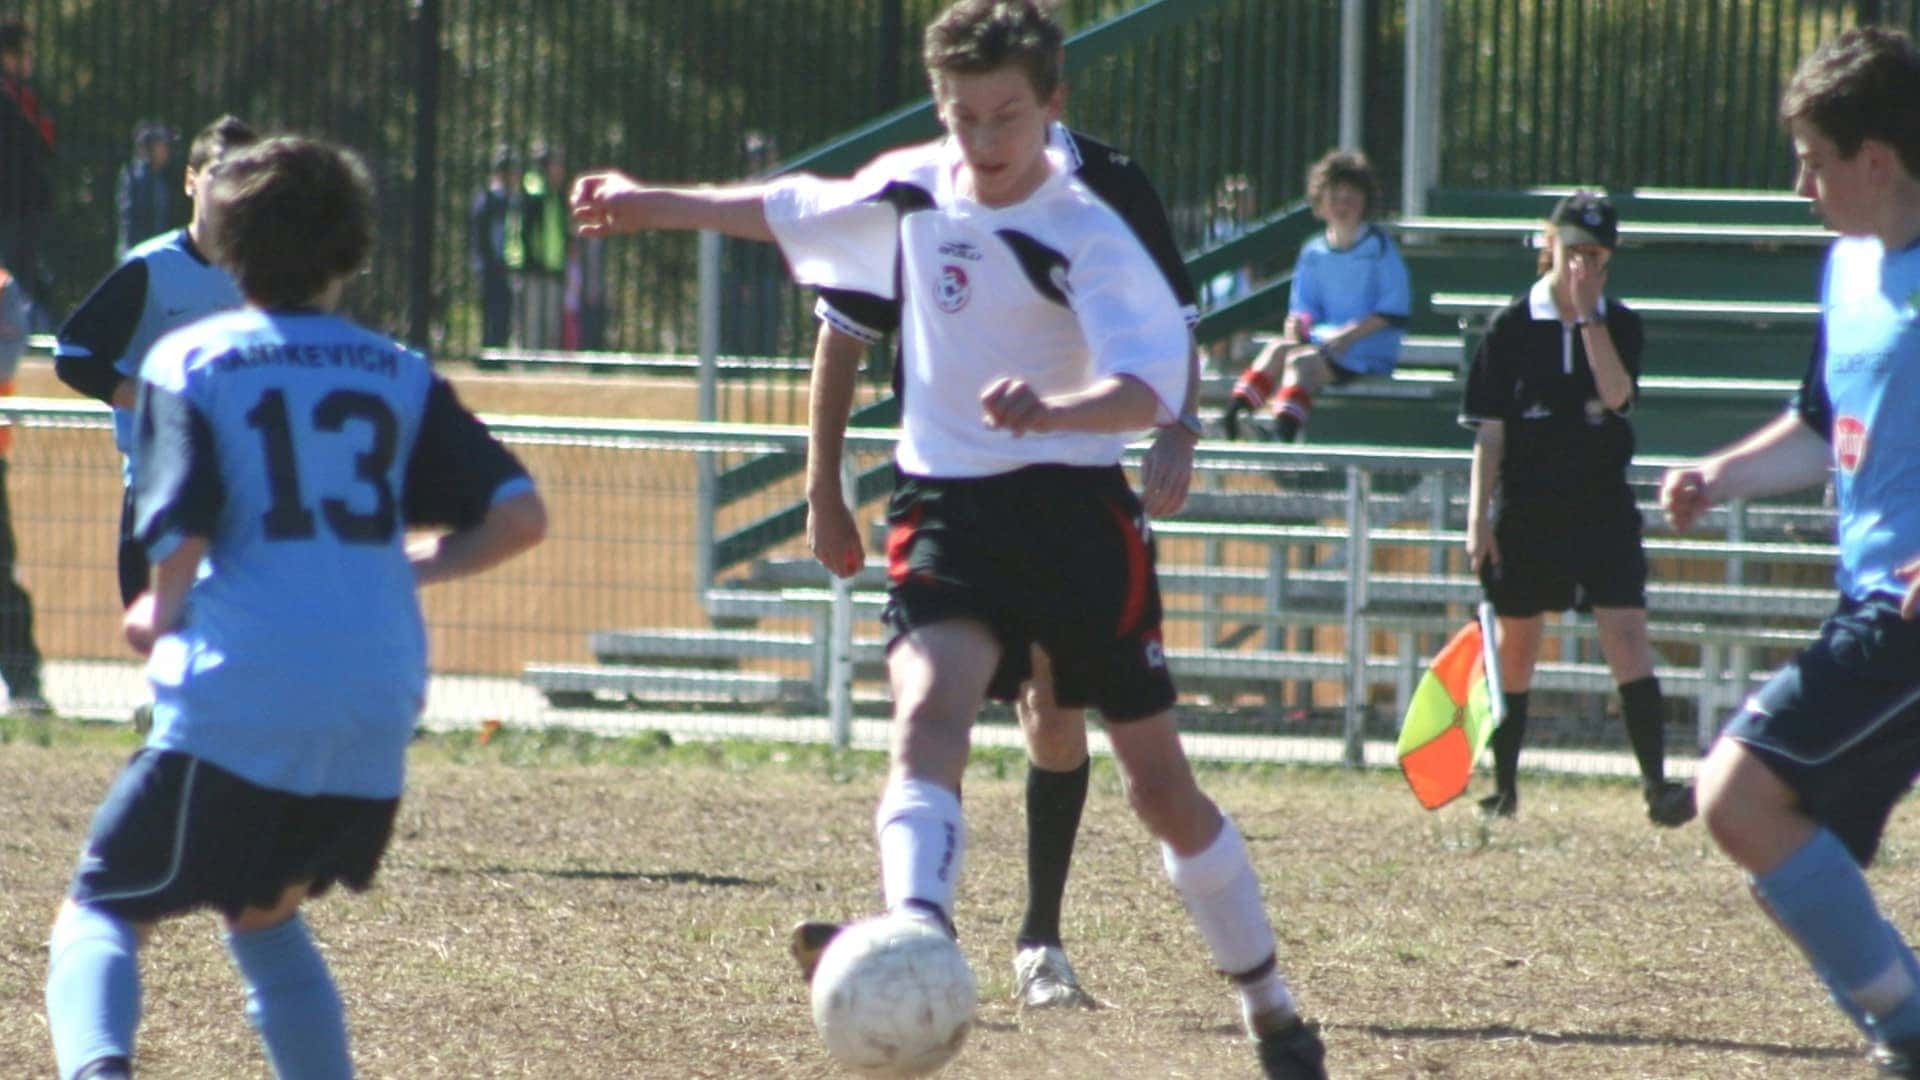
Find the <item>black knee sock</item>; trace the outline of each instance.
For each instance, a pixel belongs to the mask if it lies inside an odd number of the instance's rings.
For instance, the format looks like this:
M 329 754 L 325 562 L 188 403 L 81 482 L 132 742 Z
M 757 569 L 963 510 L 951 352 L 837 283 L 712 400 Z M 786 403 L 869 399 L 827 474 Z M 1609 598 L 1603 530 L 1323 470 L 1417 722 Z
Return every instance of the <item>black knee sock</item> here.
M 1644 781 L 1650 784 L 1657 784 L 1664 780 L 1664 702 L 1658 678 L 1652 674 L 1618 686 L 1623 706 L 1623 716 L 1629 740 Z
M 1529 692 L 1503 693 L 1506 716 L 1491 738 L 1495 767 L 1496 789 L 1499 794 L 1517 795 L 1517 764 L 1527 725 Z
M 1071 771 L 1059 772 L 1044 770 L 1030 764 L 1026 788 L 1028 892 L 1026 910 L 1016 944 L 1060 944 L 1060 912 L 1075 841 L 1088 790 L 1090 771 L 1090 759 Z

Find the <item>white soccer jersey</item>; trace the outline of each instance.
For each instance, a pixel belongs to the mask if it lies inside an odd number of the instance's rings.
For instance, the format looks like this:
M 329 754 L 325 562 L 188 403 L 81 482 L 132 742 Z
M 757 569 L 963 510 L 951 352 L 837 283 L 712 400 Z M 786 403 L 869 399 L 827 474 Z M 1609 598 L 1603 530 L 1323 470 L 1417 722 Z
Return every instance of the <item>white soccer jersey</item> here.
M 1163 274 L 1124 220 L 1076 176 L 1057 149 L 1047 151 L 1053 173 L 1034 194 L 1012 207 L 988 207 L 956 194 L 953 182 L 961 161 L 957 146 L 945 139 L 883 155 L 846 181 L 798 175 L 775 182 L 765 198 L 765 214 L 799 282 L 817 287 L 854 290 L 903 301 L 902 354 L 904 433 L 895 458 L 902 471 L 922 477 L 990 476 L 1034 464 L 1107 465 L 1116 464 L 1132 434 L 1032 433 L 1020 437 L 985 427 L 979 398 L 989 384 L 1002 376 L 1022 377 L 1042 396 L 1074 391 L 1109 376 L 1128 375 L 1145 383 L 1159 399 L 1158 421 L 1171 422 L 1186 390 L 1189 338 L 1180 305 Z

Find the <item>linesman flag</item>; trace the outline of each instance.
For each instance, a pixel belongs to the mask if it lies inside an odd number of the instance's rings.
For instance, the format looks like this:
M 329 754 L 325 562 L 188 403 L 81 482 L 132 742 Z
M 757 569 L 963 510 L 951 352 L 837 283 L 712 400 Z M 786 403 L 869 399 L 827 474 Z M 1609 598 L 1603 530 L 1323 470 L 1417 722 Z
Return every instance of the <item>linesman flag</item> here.
M 1499 691 L 1498 652 L 1485 644 L 1495 639 L 1492 605 L 1482 602 L 1476 621 L 1462 628 L 1438 654 L 1413 693 L 1397 743 L 1398 762 L 1416 798 L 1428 810 L 1436 809 L 1465 792 L 1475 763 L 1504 715 L 1504 701 Z

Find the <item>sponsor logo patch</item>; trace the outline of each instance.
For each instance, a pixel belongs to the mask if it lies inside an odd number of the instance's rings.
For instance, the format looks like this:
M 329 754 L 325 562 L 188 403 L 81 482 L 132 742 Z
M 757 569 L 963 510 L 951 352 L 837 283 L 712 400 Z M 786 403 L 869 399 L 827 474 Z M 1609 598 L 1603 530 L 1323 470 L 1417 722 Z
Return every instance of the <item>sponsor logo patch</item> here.
M 965 307 L 970 299 L 971 291 L 970 279 L 963 267 L 947 263 L 942 268 L 935 290 L 936 305 L 945 313 L 956 313 Z
M 1865 425 L 1858 417 L 1842 416 L 1835 420 L 1834 435 L 1834 449 L 1836 462 L 1842 471 L 1851 474 L 1856 471 L 1867 450 L 1867 434 Z

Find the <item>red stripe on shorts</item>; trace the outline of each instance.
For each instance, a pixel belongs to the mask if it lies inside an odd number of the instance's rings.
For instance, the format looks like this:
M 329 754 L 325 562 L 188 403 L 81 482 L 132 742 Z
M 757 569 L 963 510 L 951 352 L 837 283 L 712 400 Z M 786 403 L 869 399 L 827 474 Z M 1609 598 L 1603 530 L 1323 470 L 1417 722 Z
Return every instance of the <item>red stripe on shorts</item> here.
M 1145 614 L 1150 568 L 1150 562 L 1146 542 L 1131 516 L 1110 501 L 1106 506 L 1119 528 L 1125 553 L 1127 580 L 1125 595 L 1116 630 L 1116 638 L 1126 638 L 1137 629 Z
M 909 552 L 921 518 L 921 506 L 914 506 L 904 521 L 894 523 L 889 530 L 886 543 L 888 578 L 893 584 L 903 584 L 909 575 Z

